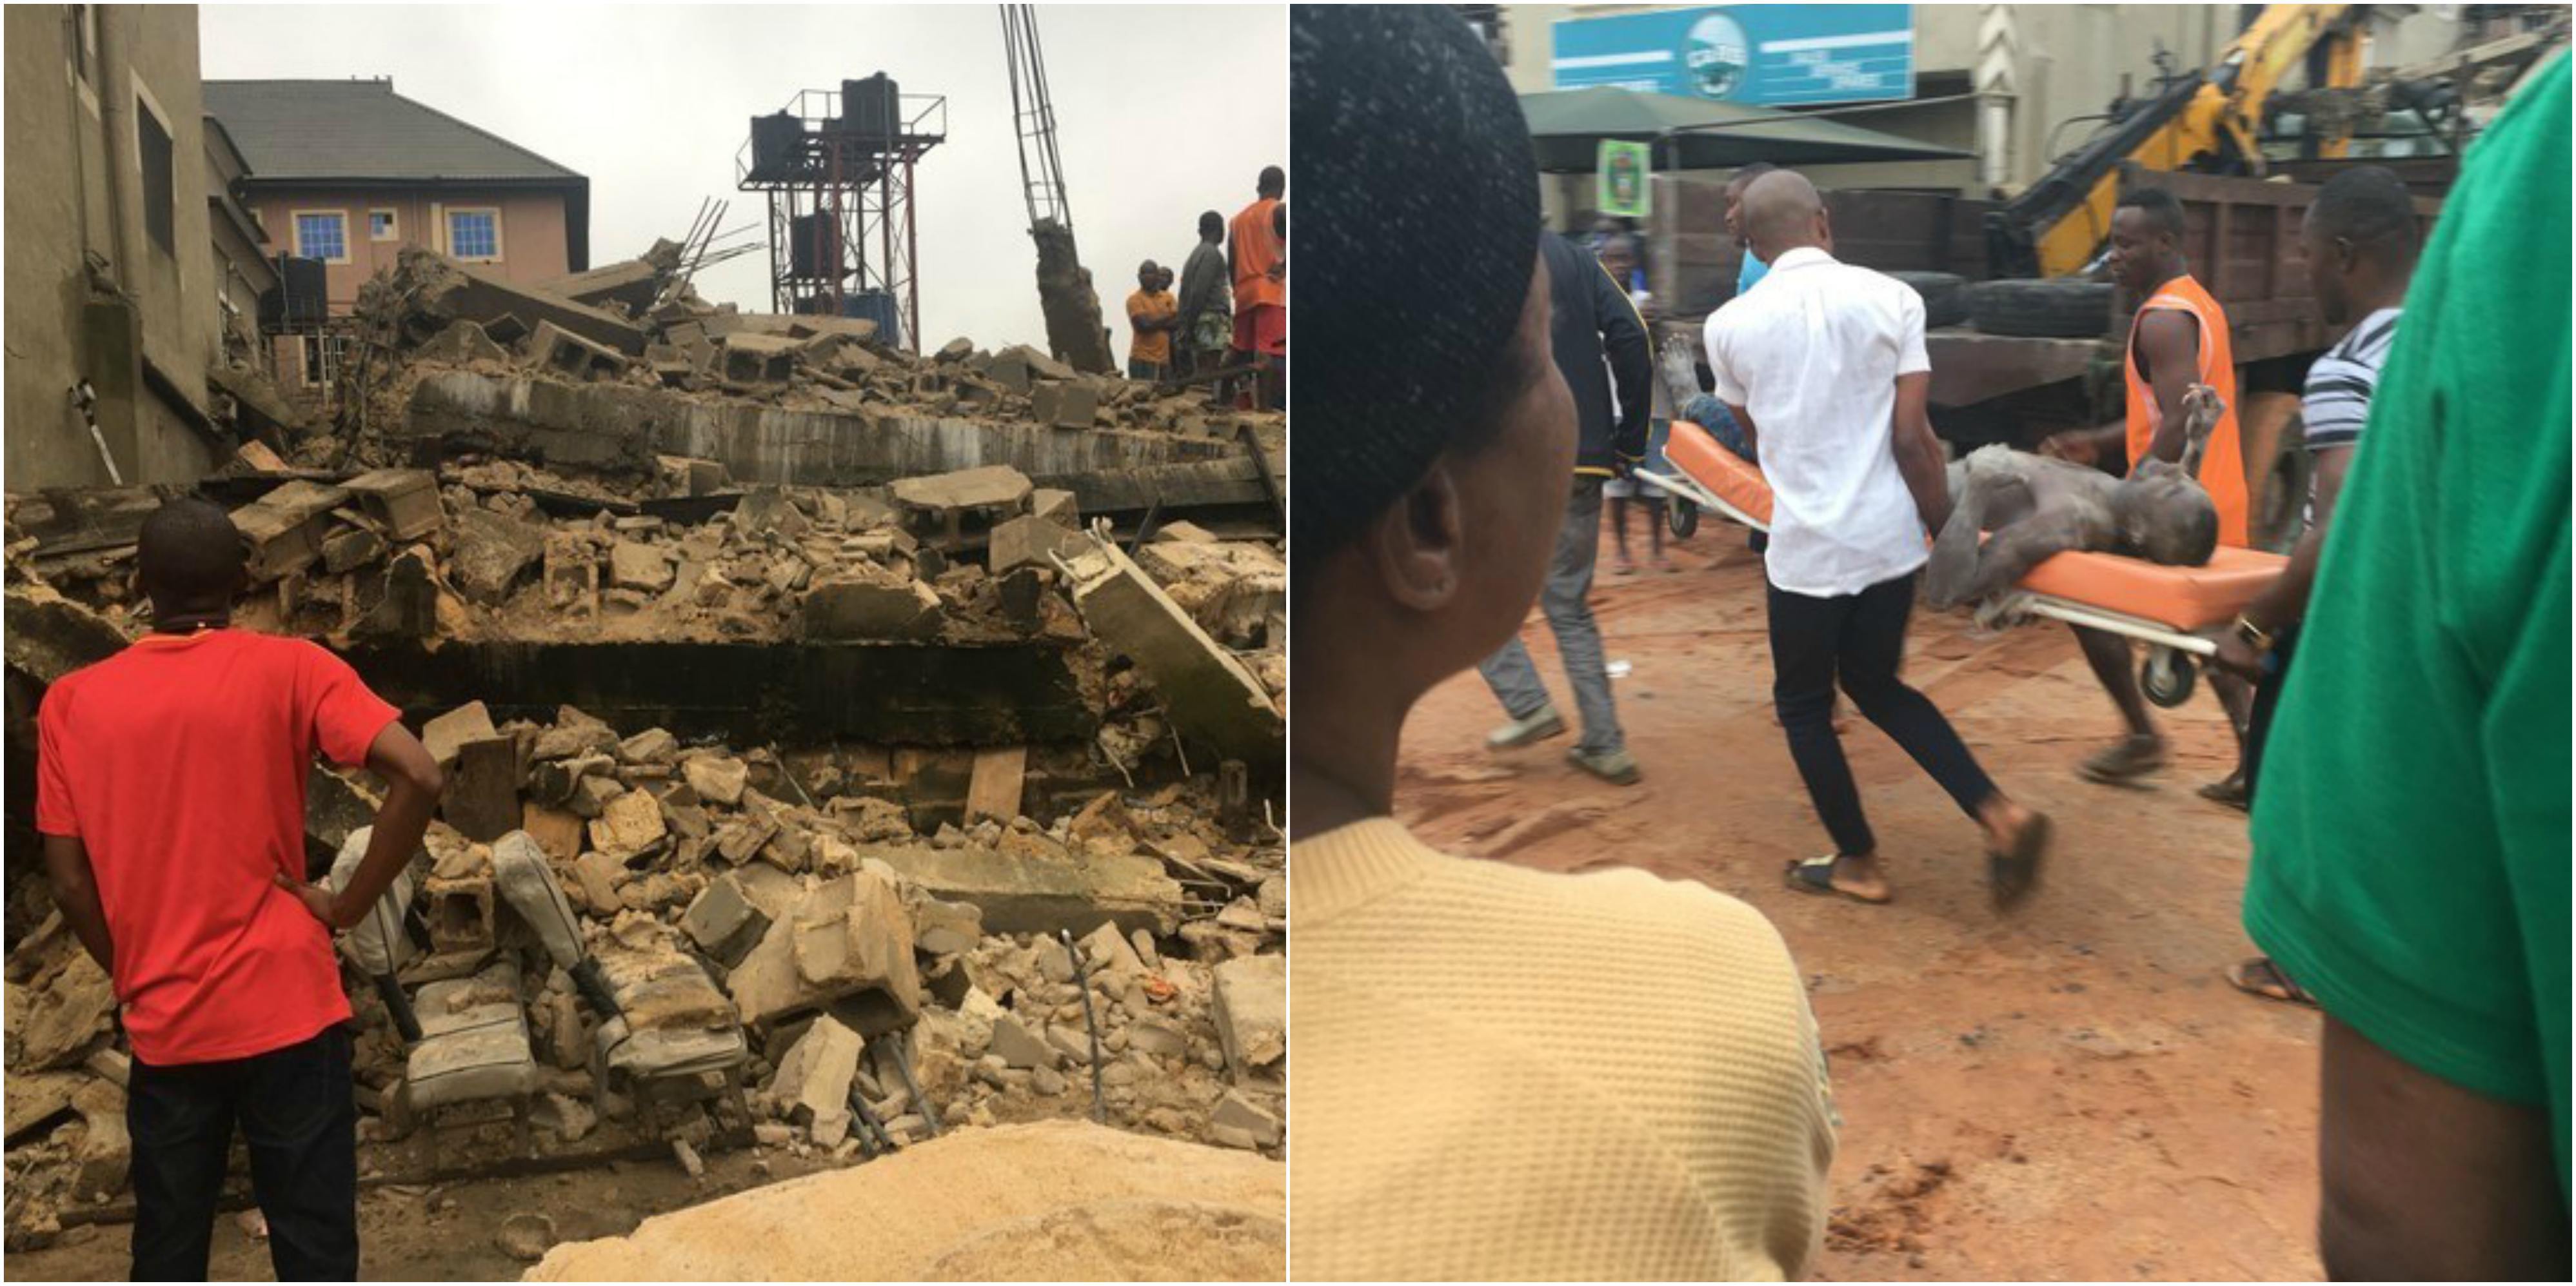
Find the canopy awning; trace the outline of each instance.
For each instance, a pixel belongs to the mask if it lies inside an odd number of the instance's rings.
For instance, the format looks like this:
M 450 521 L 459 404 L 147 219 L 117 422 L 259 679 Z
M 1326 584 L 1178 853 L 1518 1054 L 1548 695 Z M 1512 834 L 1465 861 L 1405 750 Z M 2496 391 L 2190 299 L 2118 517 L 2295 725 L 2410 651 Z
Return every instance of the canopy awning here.
M 1759 160 L 1779 165 L 1973 158 L 1973 153 L 1821 118 L 1677 95 L 1638 92 L 1609 86 L 1523 94 L 1520 98 L 1542 172 L 1590 172 L 1596 168 L 1599 142 L 1609 139 L 1655 144 L 1655 169 L 1728 169 Z

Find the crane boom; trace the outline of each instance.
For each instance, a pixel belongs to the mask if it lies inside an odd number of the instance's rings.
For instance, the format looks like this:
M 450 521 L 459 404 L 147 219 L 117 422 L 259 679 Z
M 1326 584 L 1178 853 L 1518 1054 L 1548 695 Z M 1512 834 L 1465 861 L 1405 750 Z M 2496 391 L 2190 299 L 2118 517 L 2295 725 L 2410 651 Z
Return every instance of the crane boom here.
M 1044 57 L 1033 5 L 1000 5 L 1024 197 L 1038 254 L 1038 288 L 1050 346 L 1056 357 L 1085 372 L 1115 372 L 1097 294 L 1076 250 L 1057 141 L 1056 122 L 1045 74 Z

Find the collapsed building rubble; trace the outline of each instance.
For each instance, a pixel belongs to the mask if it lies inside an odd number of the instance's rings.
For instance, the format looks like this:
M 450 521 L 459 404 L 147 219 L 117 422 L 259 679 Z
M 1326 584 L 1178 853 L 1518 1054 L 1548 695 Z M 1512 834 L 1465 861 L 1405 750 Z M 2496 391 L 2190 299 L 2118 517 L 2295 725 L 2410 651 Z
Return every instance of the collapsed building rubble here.
M 661 252 L 534 291 L 419 253 L 370 286 L 370 396 L 284 454 L 258 451 L 195 489 L 231 508 L 254 574 L 235 626 L 312 638 L 340 652 L 422 732 L 449 785 L 373 948 L 350 947 L 365 1168 L 380 1180 L 665 1149 L 683 1166 L 735 1145 L 855 1162 L 964 1126 L 1095 1115 L 1114 1127 L 1278 1155 L 1284 1135 L 1284 852 L 1260 801 L 1276 795 L 1285 692 L 1284 569 L 1276 543 L 1277 416 L 1233 416 L 1192 395 L 1079 375 L 1035 350 L 955 344 L 925 359 L 876 347 L 865 321 L 747 316 L 698 303 Z M 12 779 L 7 973 L 8 1245 L 40 1246 L 63 1226 L 130 1212 L 113 990 L 48 906 L 16 777 Z M 43 685 L 114 652 L 150 625 L 132 582 L 135 535 L 163 492 L 126 488 L 11 495 L 7 512 L 9 737 L 24 764 Z M 362 848 L 375 797 L 363 775 L 316 771 L 307 833 L 314 877 Z M 725 458 L 709 424 L 763 446 Z

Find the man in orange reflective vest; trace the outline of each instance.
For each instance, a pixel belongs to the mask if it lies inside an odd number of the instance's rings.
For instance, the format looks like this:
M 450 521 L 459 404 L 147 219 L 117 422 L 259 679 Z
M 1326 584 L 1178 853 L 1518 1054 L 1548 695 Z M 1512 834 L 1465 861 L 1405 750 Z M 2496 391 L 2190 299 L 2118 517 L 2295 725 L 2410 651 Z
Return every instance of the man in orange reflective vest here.
M 2226 407 L 2205 451 L 2198 479 L 2218 508 L 2221 545 L 2248 546 L 2248 495 L 2239 434 L 2236 376 L 2228 320 L 2216 299 L 2191 274 L 2181 246 L 2186 227 L 2181 203 L 2166 189 L 2142 189 L 2122 196 L 2112 222 L 2110 267 L 2116 282 L 2143 301 L 2134 319 L 2124 363 L 2126 410 L 2124 423 L 2054 435 L 2042 444 L 2042 453 L 2082 462 L 2098 462 L 2123 447 L 2131 471 L 2150 458 L 2179 462 L 2184 446 L 2184 394 L 2195 382 L 2216 388 Z M 2085 760 L 2078 769 L 2087 779 L 2109 783 L 2130 781 L 2164 767 L 2167 743 L 2150 718 L 2127 640 L 2103 631 L 2074 627 L 2086 658 L 2127 722 L 2127 736 Z M 2241 742 L 2252 689 L 2234 676 L 2213 669 L 2209 677 L 2238 737 L 2240 764 L 2227 778 L 2203 787 L 2202 796 L 2242 809 L 2245 805 Z

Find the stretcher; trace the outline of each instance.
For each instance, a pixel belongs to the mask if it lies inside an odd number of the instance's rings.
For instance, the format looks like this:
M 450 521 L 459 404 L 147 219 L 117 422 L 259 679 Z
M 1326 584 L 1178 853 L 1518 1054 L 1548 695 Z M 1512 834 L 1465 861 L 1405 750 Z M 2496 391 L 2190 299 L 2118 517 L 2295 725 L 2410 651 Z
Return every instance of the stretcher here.
M 2197 661 L 2216 653 L 2215 637 L 2286 567 L 2285 556 L 2221 545 L 2206 566 L 2176 567 L 2108 553 L 2067 552 L 2043 561 L 2020 581 L 2021 608 L 2031 614 L 2105 631 L 2149 644 L 2141 678 L 2147 695 L 2161 706 L 2177 706 L 2190 695 Z M 1639 475 L 1677 498 L 1756 530 L 1769 531 L 1773 508 L 1771 490 L 1758 467 L 1729 450 L 1698 425 L 1675 420 L 1664 451 L 1669 471 L 1639 469 Z

